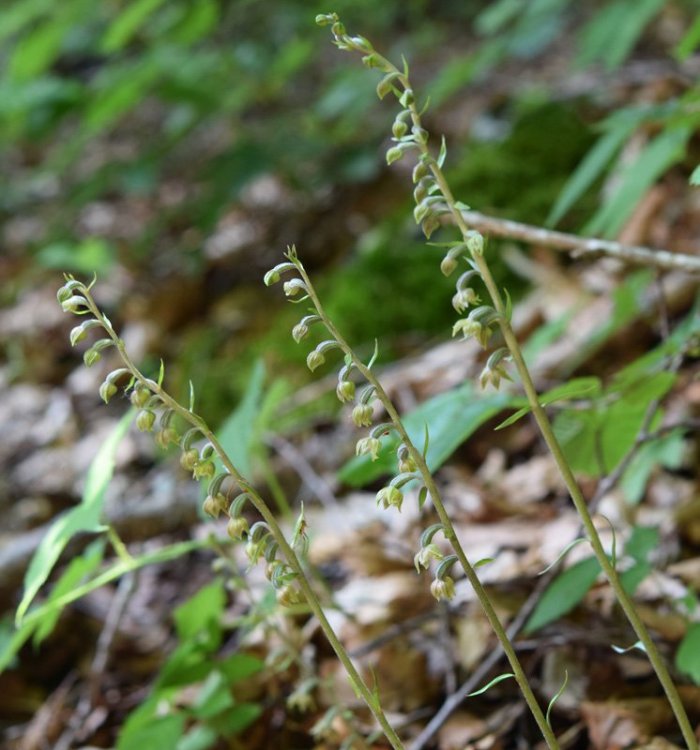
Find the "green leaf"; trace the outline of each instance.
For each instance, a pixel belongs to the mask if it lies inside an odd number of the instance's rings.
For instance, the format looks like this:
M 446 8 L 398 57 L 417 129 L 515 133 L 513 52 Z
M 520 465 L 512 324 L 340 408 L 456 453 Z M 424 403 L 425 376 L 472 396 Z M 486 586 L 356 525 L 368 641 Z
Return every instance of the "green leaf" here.
M 252 472 L 251 452 L 254 448 L 257 432 L 257 416 L 262 396 L 265 377 L 265 368 L 262 360 L 258 360 L 253 367 L 245 392 L 239 404 L 217 431 L 217 436 L 225 452 L 242 475 L 247 476 Z M 217 467 L 221 470 L 221 464 L 217 458 Z
M 581 48 L 578 57 L 578 64 L 585 67 L 599 60 L 603 62 L 608 70 L 612 70 L 619 66 L 628 56 L 647 25 L 661 9 L 666 0 L 618 0 L 602 7 L 593 15 L 591 20 L 580 35 Z
M 556 620 L 569 612 L 581 602 L 596 580 L 600 572 L 600 565 L 594 556 L 583 560 L 573 565 L 557 577 L 545 591 L 525 626 L 524 631 L 529 634 Z
M 96 570 L 102 561 L 105 547 L 105 538 L 101 537 L 92 542 L 82 553 L 71 561 L 54 586 L 48 598 L 47 603 L 55 601 L 75 588 L 91 574 Z M 58 608 L 47 613 L 37 624 L 33 634 L 33 642 L 35 647 L 51 634 L 59 618 L 63 608 Z
M 214 670 L 207 677 L 199 690 L 192 707 L 193 714 L 200 719 L 208 719 L 230 708 L 234 705 L 234 700 L 229 687 L 229 683 L 221 672 Z
M 600 417 L 594 410 L 581 411 L 565 410 L 557 414 L 553 422 L 553 429 L 571 469 L 575 472 L 580 472 L 592 476 L 597 476 L 603 468 L 599 466 L 596 442 L 600 426 Z
M 201 724 L 197 724 L 190 729 L 178 742 L 175 750 L 208 750 L 216 746 L 218 734 L 212 727 Z
M 655 527 L 635 526 L 630 537 L 625 545 L 624 552 L 638 562 L 647 562 L 650 552 L 657 548 L 659 543 L 659 529 Z
M 591 397 L 600 393 L 601 389 L 601 380 L 597 377 L 591 376 L 575 378 L 559 386 L 553 388 L 541 395 L 539 400 L 542 406 L 546 406 L 557 401 L 570 400 L 584 396 Z
M 695 684 L 700 685 L 700 623 L 693 623 L 689 627 L 676 653 L 675 665 L 678 670 L 692 679 Z
M 246 679 L 262 670 L 265 665 L 263 661 L 257 657 L 244 652 L 238 652 L 218 663 L 218 668 L 226 677 L 230 684 Z
M 482 694 L 488 691 L 492 687 L 497 684 L 507 679 L 511 678 L 515 679 L 515 675 L 511 673 L 505 673 L 498 676 L 492 680 L 487 684 L 481 688 L 473 692 L 469 693 L 466 697 L 474 697 Z
M 201 639 L 202 634 L 207 634 L 218 641 L 221 631 L 220 621 L 226 600 L 223 579 L 217 578 L 211 584 L 204 586 L 193 596 L 174 610 L 174 617 L 177 633 L 179 640 L 185 642 L 191 639 Z
M 688 58 L 700 44 L 700 13 L 698 13 L 691 25 L 674 50 L 674 55 L 677 59 L 682 61 Z
M 697 165 L 693 171 L 689 179 L 689 183 L 694 186 L 700 186 L 700 165 Z
M 681 466 L 685 450 L 685 442 L 682 431 L 678 431 L 666 435 L 659 439 L 643 444 L 639 449 L 622 476 L 620 486 L 629 504 L 638 504 L 642 499 L 649 479 L 655 468 L 659 466 L 675 469 Z
M 512 425 L 531 412 L 531 406 L 527 406 L 520 409 L 515 412 L 509 417 L 504 420 L 495 427 L 496 431 L 500 430 Z
M 443 464 L 456 448 L 482 425 L 508 405 L 511 397 L 504 394 L 480 397 L 469 383 L 461 387 L 427 400 L 403 419 L 404 425 L 413 443 L 419 446 L 423 444 L 426 423 L 431 437 L 426 458 L 432 472 Z M 341 468 L 338 475 L 341 481 L 354 486 L 361 486 L 395 470 L 395 452 L 399 440 L 393 437 L 383 440 L 377 461 L 372 462 L 369 456 L 355 457 Z
M 640 153 L 633 163 L 621 171 L 619 185 L 613 194 L 605 199 L 605 203 L 586 226 L 583 231 L 588 234 L 602 233 L 606 236 L 615 236 L 625 223 L 645 193 L 668 168 L 682 159 L 685 154 L 687 142 L 692 132 L 692 128 L 685 125 L 668 128 L 651 141 Z
M 177 713 L 164 716 L 152 716 L 147 724 L 140 724 L 132 729 L 125 727 L 118 739 L 116 746 L 117 750 L 143 750 L 147 748 L 163 748 L 174 747 L 183 734 L 185 726 L 185 715 Z
M 133 0 L 126 7 L 114 20 L 110 25 L 104 35 L 101 46 L 104 53 L 109 54 L 119 51 L 134 37 L 145 24 L 149 16 L 163 4 L 164 0 Z
M 546 220 L 546 226 L 555 226 L 593 183 L 610 165 L 613 158 L 637 126 L 641 117 L 637 111 L 626 117 L 619 116 L 614 120 L 610 120 L 610 130 L 599 139 L 589 151 L 566 183 L 549 215 Z
M 63 550 L 72 537 L 80 533 L 92 533 L 103 532 L 106 528 L 101 521 L 102 508 L 106 489 L 112 477 L 116 450 L 134 417 L 134 409 L 127 412 L 101 447 L 91 464 L 87 474 L 82 500 L 79 505 L 63 514 L 53 523 L 40 543 L 29 564 L 24 581 L 24 592 L 16 613 L 16 623 L 20 624 L 30 605 L 41 587 L 47 579 Z

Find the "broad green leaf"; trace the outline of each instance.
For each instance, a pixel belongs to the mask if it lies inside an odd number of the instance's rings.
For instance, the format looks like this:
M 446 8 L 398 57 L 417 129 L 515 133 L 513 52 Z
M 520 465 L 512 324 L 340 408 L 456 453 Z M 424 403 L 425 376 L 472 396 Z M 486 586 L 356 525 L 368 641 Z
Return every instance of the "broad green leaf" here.
M 647 562 L 649 553 L 658 547 L 659 541 L 659 529 L 655 527 L 635 526 L 630 537 L 625 545 L 624 552 L 638 562 Z
M 265 666 L 263 661 L 257 657 L 244 652 L 238 652 L 218 663 L 217 667 L 226 677 L 230 684 L 243 680 L 259 672 Z
M 101 447 L 88 470 L 82 499 L 80 504 L 62 515 L 53 523 L 40 543 L 29 564 L 24 581 L 24 592 L 16 613 L 16 622 L 20 624 L 30 605 L 41 587 L 47 579 L 63 550 L 72 537 L 80 533 L 92 533 L 103 532 L 106 528 L 101 521 L 102 508 L 106 489 L 112 477 L 116 450 L 134 417 L 134 410 L 129 410 L 120 421 Z
M 684 434 L 680 431 L 671 433 L 659 439 L 642 445 L 626 469 L 620 482 L 620 486 L 628 503 L 637 504 L 642 500 L 649 478 L 656 467 L 661 466 L 672 469 L 677 468 L 681 465 L 685 449 Z
M 525 626 L 524 631 L 529 634 L 556 620 L 569 612 L 581 602 L 596 580 L 600 572 L 600 566 L 595 557 L 589 557 L 575 564 L 566 570 L 555 579 L 545 591 Z
M 37 262 L 44 267 L 63 270 L 83 274 L 102 273 L 108 270 L 114 263 L 114 247 L 103 239 L 90 237 L 77 244 L 61 242 L 51 244 L 41 249 L 36 256 Z
M 628 595 L 632 596 L 641 582 L 652 572 L 652 566 L 647 562 L 636 562 L 633 566 L 621 573 L 620 577 L 620 581 L 624 589 Z
M 454 451 L 461 444 L 483 424 L 494 416 L 509 404 L 511 397 L 504 394 L 497 394 L 485 397 L 478 395 L 469 383 L 459 388 L 437 396 L 425 402 L 404 418 L 404 425 L 412 441 L 418 446 L 423 445 L 425 426 L 428 426 L 430 441 L 426 460 L 431 470 L 437 470 Z M 360 486 L 395 470 L 395 451 L 399 442 L 392 434 L 391 438 L 383 438 L 378 460 L 372 462 L 369 456 L 356 457 L 344 465 L 338 473 L 340 480 L 353 486 Z
M 197 724 L 190 729 L 177 743 L 175 750 L 208 750 L 216 746 L 218 734 L 212 727 L 202 724 Z
M 676 653 L 675 661 L 675 665 L 678 670 L 692 679 L 695 684 L 700 685 L 700 623 L 693 623 L 689 627 Z
M 567 409 L 557 414 L 553 422 L 554 431 L 563 451 L 572 470 L 592 476 L 598 476 L 602 467 L 599 466 L 596 442 L 600 426 L 600 417 L 594 410 L 576 411 Z
M 229 684 L 225 677 L 221 672 L 214 670 L 208 676 L 200 688 L 192 707 L 193 714 L 200 719 L 207 719 L 212 717 L 233 706 L 234 702 L 230 689 Z
M 203 633 L 211 634 L 215 636 L 221 633 L 220 620 L 226 601 L 223 579 L 217 578 L 210 584 L 201 588 L 196 594 L 175 609 L 174 617 L 178 638 L 184 642 L 190 639 L 201 638 Z
M 669 372 L 660 372 L 639 381 L 630 387 L 625 389 L 620 398 L 601 413 L 600 448 L 606 471 L 612 471 L 633 445 L 640 430 L 650 403 L 661 398 L 671 389 L 677 378 L 676 374 Z
M 265 368 L 262 360 L 258 360 L 254 366 L 250 376 L 246 390 L 239 404 L 217 431 L 217 436 L 224 450 L 241 474 L 248 476 L 252 472 L 251 455 L 256 437 L 258 422 L 257 418 L 263 391 L 263 386 L 265 378 Z
M 263 710 L 261 705 L 256 703 L 241 702 L 232 707 L 230 710 L 225 712 L 222 716 L 211 719 L 209 723 L 217 730 L 218 734 L 224 737 L 229 737 L 237 734 L 243 731 L 261 715 Z
M 184 732 L 186 719 L 183 713 L 176 713 L 163 716 L 152 716 L 148 724 L 142 724 L 132 729 L 127 729 L 120 734 L 116 746 L 117 750 L 145 750 L 145 748 L 166 748 L 175 747 Z
M 631 165 L 621 171 L 620 184 L 612 195 L 606 199 L 604 204 L 582 231 L 587 234 L 596 234 L 601 233 L 607 236 L 614 236 L 619 232 L 645 193 L 668 168 L 683 158 L 688 140 L 692 132 L 692 128 L 688 126 L 668 127 L 646 146 Z
M 591 376 L 575 378 L 540 395 L 540 402 L 542 406 L 546 406 L 557 401 L 568 400 L 585 396 L 589 398 L 599 394 L 601 389 L 601 380 L 597 377 Z

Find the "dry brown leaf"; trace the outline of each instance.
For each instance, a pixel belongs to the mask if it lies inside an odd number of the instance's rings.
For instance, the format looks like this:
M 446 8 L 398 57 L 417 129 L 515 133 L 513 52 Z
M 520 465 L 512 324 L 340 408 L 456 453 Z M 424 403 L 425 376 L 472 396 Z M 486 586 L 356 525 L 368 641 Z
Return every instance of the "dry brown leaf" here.
M 596 750 L 621 750 L 636 744 L 642 744 L 658 733 L 673 725 L 673 713 L 666 699 L 660 697 L 620 701 L 592 702 L 586 701 L 581 704 L 581 713 L 587 727 L 591 743 Z

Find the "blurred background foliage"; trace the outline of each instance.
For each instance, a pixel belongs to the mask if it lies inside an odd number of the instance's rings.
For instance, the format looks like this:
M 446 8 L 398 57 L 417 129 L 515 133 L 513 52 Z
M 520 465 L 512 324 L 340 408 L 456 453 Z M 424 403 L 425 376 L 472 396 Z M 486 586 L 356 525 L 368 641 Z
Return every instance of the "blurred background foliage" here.
M 478 210 L 527 221 L 616 236 L 648 187 L 675 169 L 686 178 L 696 163 L 700 89 L 693 75 L 700 35 L 700 20 L 694 0 L 616 0 L 583 4 L 567 0 L 512 0 L 451 2 L 338 0 L 333 7 L 296 0 L 122 0 L 8 0 L 1 12 L 0 132 L 5 183 L 0 199 L 3 232 L 1 304 L 10 306 L 35 285 L 59 283 L 59 271 L 98 275 L 114 289 L 106 304 L 118 323 L 156 320 L 158 346 L 144 349 L 173 363 L 169 375 L 182 395 L 189 378 L 208 385 L 198 407 L 218 422 L 240 395 L 250 365 L 260 353 L 301 379 L 303 356 L 287 337 L 296 311 L 282 308 L 258 286 L 260 275 L 291 242 L 321 275 L 321 287 L 338 322 L 354 341 L 371 343 L 379 334 L 384 357 L 397 356 L 450 325 L 449 286 L 436 275 L 436 251 L 426 247 L 410 222 L 410 196 L 404 175 L 385 169 L 382 155 L 392 114 L 376 103 L 372 75 L 338 54 L 313 24 L 315 13 L 337 10 L 349 28 L 365 35 L 393 58 L 405 53 L 423 92 L 430 91 L 429 126 L 448 135 L 451 177 L 461 197 Z M 16 378 L 33 376 L 32 354 L 16 342 L 2 341 L 4 356 Z M 612 188 L 604 176 L 616 170 Z

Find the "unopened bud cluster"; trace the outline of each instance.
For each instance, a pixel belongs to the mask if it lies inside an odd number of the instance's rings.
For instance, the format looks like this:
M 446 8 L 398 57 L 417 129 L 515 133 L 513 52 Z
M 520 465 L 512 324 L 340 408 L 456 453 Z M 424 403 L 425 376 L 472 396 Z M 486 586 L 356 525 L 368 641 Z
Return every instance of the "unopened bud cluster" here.
M 250 527 L 243 513 L 245 504 L 251 499 L 247 492 L 241 492 L 231 500 L 237 480 L 227 471 L 217 469 L 217 454 L 214 445 L 206 440 L 203 423 L 190 411 L 186 414 L 202 426 L 193 426 L 181 434 L 174 424 L 176 413 L 172 400 L 162 390 L 160 383 L 146 378 L 130 363 L 121 343 L 107 318 L 97 307 L 91 297 L 89 287 L 70 277 L 56 295 L 64 311 L 79 315 L 93 315 L 71 330 L 70 341 L 73 346 L 86 340 L 88 332 L 95 327 L 107 336 L 90 345 L 83 358 L 88 367 L 100 360 L 102 350 L 115 346 L 127 366 L 115 369 L 108 374 L 99 389 L 99 395 L 106 403 L 123 388 L 131 403 L 137 409 L 136 424 L 138 429 L 145 432 L 154 432 L 156 441 L 162 447 L 177 445 L 180 450 L 180 465 L 197 480 L 208 483 L 202 510 L 214 519 L 223 514 L 228 515 L 227 534 L 233 540 L 246 542 L 246 552 L 252 564 L 264 557 L 268 576 L 276 590 L 278 600 L 282 605 L 289 606 L 302 602 L 302 591 L 295 582 L 296 575 L 285 562 L 278 559 L 278 548 L 266 524 L 259 522 Z M 302 285 L 291 284 L 290 297 L 304 290 Z M 302 532 L 294 546 L 304 546 L 306 539 Z M 320 357 L 327 350 L 322 346 L 319 350 Z
M 310 324 L 319 323 L 333 338 L 321 342 L 307 356 L 307 365 L 312 371 L 325 361 L 325 354 L 336 348 L 344 349 L 346 354 L 344 362 L 339 371 L 336 394 L 342 404 L 354 402 L 350 413 L 352 421 L 357 427 L 370 429 L 368 434 L 357 440 L 355 450 L 356 456 L 367 456 L 373 461 L 378 460 L 382 449 L 382 438 L 397 428 L 392 422 L 374 425 L 375 415 L 374 403 L 377 398 L 377 386 L 370 382 L 358 388 L 351 376 L 353 371 L 358 369 L 354 355 L 336 336 L 335 329 L 327 320 L 294 247 L 288 249 L 286 262 L 279 264 L 265 274 L 264 281 L 266 286 L 281 281 L 284 274 L 296 271 L 298 275 L 285 282 L 285 294 L 289 288 L 304 288 L 305 298 L 313 301 L 315 313 L 304 316 L 292 330 L 293 339 L 298 342 L 305 338 Z M 403 486 L 415 480 L 420 481 L 421 477 L 417 470 L 416 461 L 407 445 L 400 443 L 397 453 L 398 472 L 388 485 L 379 490 L 376 496 L 376 503 L 383 508 L 394 508 L 401 510 L 404 498 Z M 367 369 L 373 365 L 371 361 Z

